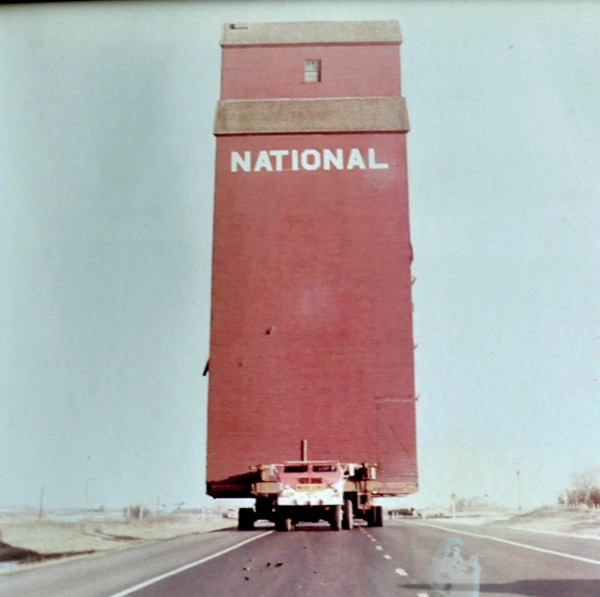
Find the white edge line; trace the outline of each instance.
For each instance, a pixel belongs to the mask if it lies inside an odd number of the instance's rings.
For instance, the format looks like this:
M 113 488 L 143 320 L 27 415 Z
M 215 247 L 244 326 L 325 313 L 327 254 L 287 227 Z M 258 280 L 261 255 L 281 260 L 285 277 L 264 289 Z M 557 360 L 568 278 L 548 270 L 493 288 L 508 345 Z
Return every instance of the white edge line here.
M 600 535 L 578 534 L 547 530 L 537 529 L 522 528 L 514 526 L 509 526 L 505 528 L 515 531 L 521 531 L 542 534 L 561 536 L 572 538 L 579 539 L 593 540 L 600 541 Z
M 411 523 L 416 525 L 425 526 L 442 530 L 451 533 L 455 533 L 490 540 L 539 552 L 558 556 L 574 560 L 597 565 L 600 565 L 600 561 L 573 555 L 567 553 L 550 550 L 516 542 L 485 535 L 478 534 L 430 524 L 422 523 Z
M 273 533 L 274 531 L 270 530 L 257 536 L 252 537 L 230 547 L 191 563 L 143 582 L 117 593 L 112 594 L 110 597 L 124 597 L 162 580 L 170 577 L 201 564 L 216 558 L 229 552 L 239 548 L 251 542 Z
M 418 592 L 417 597 L 429 597 L 428 593 L 419 593 Z

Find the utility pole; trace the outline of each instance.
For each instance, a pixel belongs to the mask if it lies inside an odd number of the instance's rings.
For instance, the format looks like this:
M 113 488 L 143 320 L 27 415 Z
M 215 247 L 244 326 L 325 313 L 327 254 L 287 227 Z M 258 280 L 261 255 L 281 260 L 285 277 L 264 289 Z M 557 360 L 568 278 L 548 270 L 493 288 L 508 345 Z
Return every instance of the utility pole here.
M 88 515 L 89 496 L 90 490 L 90 484 L 93 482 L 99 480 L 96 478 L 88 478 L 87 480 L 86 478 L 85 491 L 85 505 L 84 510 L 86 518 Z
M 512 458 L 512 463 L 515 468 L 517 479 L 517 501 L 518 511 L 521 512 L 522 510 L 522 493 L 521 474 L 521 470 L 523 463 L 523 456 L 519 455 Z
M 42 518 L 43 516 L 43 511 L 44 491 L 44 486 L 42 486 L 40 494 L 39 516 L 39 518 Z

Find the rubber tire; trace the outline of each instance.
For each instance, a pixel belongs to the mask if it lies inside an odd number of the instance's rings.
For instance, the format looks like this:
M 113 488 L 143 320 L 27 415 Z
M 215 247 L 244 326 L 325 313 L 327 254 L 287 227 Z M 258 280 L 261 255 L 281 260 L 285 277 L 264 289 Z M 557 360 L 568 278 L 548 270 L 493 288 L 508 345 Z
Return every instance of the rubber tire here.
M 353 504 L 352 500 L 346 499 L 344 503 L 344 514 L 342 526 L 344 530 L 352 530 L 354 526 Z
M 367 523 L 368 527 L 373 527 L 375 526 L 374 521 L 374 507 L 372 507 L 365 511 L 365 519 Z
M 383 527 L 383 513 L 382 506 L 372 506 L 366 513 L 366 517 L 367 523 L 369 527 Z
M 374 506 L 373 509 L 373 516 L 374 522 L 373 526 L 376 527 L 383 527 L 383 510 L 382 506 Z
M 288 532 L 294 530 L 294 524 L 292 518 L 282 513 L 278 513 L 276 519 L 276 530 L 279 532 Z
M 243 531 L 250 530 L 254 530 L 254 524 L 256 519 L 254 510 L 251 508 L 240 508 L 238 515 L 238 530 Z
M 275 523 L 275 527 L 276 531 L 281 532 L 285 532 L 286 530 L 285 525 L 284 523 L 285 519 L 281 517 L 277 517 Z
M 330 523 L 332 531 L 339 531 L 341 528 L 343 520 L 343 513 L 341 505 L 336 505 L 334 508 L 332 517 Z

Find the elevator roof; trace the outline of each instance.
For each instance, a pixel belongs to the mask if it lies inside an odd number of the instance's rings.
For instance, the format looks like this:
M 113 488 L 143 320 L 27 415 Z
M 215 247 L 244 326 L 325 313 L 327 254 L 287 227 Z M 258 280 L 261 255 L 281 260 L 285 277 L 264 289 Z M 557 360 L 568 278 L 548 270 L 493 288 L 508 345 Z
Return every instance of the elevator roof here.
M 398 44 L 402 41 L 399 23 L 393 19 L 384 21 L 327 21 L 305 22 L 241 23 L 231 23 L 223 25 L 223 33 L 221 41 L 221 46 L 268 45 L 307 44 L 371 43 L 389 43 Z

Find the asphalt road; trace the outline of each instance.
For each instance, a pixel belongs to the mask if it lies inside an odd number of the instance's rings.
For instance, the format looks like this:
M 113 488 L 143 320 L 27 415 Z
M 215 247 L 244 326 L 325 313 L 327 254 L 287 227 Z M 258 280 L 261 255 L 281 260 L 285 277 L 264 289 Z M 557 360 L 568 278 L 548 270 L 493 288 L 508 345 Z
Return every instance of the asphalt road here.
M 600 597 L 600 541 L 490 527 L 471 528 L 432 521 L 398 521 L 381 528 L 356 527 L 353 531 L 331 532 L 327 526 L 305 526 L 294 532 L 278 533 L 265 529 L 248 532 L 229 530 L 191 536 L 109 554 L 78 559 L 0 575 L 0 595 L 8 597 L 127 597 L 204 597 L 249 596 L 282 597 L 292 596 L 429 597 L 494 597 L 519 596 L 542 597 Z

